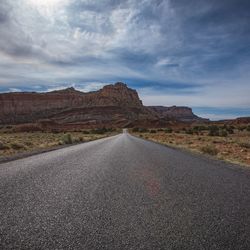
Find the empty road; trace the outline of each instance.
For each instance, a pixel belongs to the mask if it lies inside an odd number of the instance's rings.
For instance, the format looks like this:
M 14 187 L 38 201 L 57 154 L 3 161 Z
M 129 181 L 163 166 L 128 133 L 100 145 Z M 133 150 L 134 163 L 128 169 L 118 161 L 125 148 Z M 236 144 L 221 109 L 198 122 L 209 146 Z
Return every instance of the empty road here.
M 166 147 L 134 137 L 125 133 L 116 136 L 74 146 L 6 163 L 0 165 L 0 249 L 137 249 L 250 249 L 250 171 L 246 169 L 241 169 L 235 166 Z

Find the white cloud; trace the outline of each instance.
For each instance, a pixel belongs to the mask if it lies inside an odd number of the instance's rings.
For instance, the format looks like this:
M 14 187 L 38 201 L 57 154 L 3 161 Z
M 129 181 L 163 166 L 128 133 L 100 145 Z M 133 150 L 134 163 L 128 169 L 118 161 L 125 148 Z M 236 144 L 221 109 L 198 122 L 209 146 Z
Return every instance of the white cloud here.
M 232 84 L 228 83 L 215 83 L 212 85 L 203 86 L 201 89 L 194 89 L 194 91 L 190 93 L 186 93 L 181 91 L 175 90 L 174 92 L 167 94 L 168 90 L 162 91 L 163 90 L 156 91 L 150 88 L 143 88 L 139 90 L 139 94 L 145 105 L 162 105 L 169 106 L 176 105 L 180 106 L 205 107 L 233 107 L 246 108 L 250 107 L 249 90 L 249 84 L 244 84 L 240 85 Z
M 21 92 L 21 90 L 17 88 L 9 88 L 9 92 Z
M 193 19 L 205 17 L 213 8 L 212 4 L 199 4 L 199 8 L 194 9 L 187 5 L 179 6 L 179 1 L 144 0 L 140 1 L 132 0 L 117 1 L 107 0 L 103 1 L 91 0 L 20 0 L 14 1 L 2 0 L 0 4 L 0 89 L 16 88 L 20 89 L 28 87 L 35 89 L 37 85 L 43 88 L 65 87 L 67 82 L 83 83 L 82 90 L 87 92 L 101 87 L 104 82 L 112 82 L 128 79 L 136 85 L 137 81 L 158 82 L 163 85 L 182 83 L 183 88 L 174 88 L 170 91 L 164 87 L 158 91 L 152 83 L 149 90 L 139 90 L 145 104 L 178 105 L 224 107 L 234 106 L 241 107 L 250 107 L 249 94 L 250 90 L 248 73 L 250 66 L 249 60 L 238 52 L 233 55 L 233 50 L 243 51 L 243 43 L 234 40 L 237 35 L 228 33 L 228 24 L 219 26 L 211 30 L 210 23 L 197 22 L 192 26 Z M 180 65 L 180 67 L 167 67 L 172 65 Z M 243 31 L 245 25 L 239 25 Z M 223 36 L 223 40 L 223 44 L 219 42 Z M 210 29 L 203 29 L 208 25 Z M 226 65 L 229 61 L 233 65 Z
M 104 86 L 107 85 L 112 84 L 114 83 L 110 83 L 94 82 L 85 82 L 87 83 L 83 83 L 85 84 L 75 88 L 78 90 L 84 92 L 88 92 L 95 91 L 100 89 Z
M 199 113 L 198 115 L 201 117 L 210 119 L 210 120 L 214 121 L 223 120 L 230 119 L 234 119 L 239 117 L 239 115 L 235 115 L 221 114 L 205 113 Z

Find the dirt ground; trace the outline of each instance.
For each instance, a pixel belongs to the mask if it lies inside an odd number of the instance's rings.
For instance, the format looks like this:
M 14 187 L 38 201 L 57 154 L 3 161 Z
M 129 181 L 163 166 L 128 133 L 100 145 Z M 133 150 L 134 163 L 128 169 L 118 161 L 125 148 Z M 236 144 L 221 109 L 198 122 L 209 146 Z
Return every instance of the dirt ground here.
M 220 159 L 235 163 L 237 163 L 248 166 L 250 167 L 250 132 L 244 131 L 234 130 L 234 134 L 232 134 L 225 136 L 209 136 L 208 132 L 204 132 L 197 134 L 187 134 L 184 132 L 174 133 L 176 132 L 167 133 L 163 131 L 154 130 L 144 133 L 136 132 L 134 134 L 143 138 L 147 139 L 167 145 L 182 148 L 201 153 L 212 155 Z

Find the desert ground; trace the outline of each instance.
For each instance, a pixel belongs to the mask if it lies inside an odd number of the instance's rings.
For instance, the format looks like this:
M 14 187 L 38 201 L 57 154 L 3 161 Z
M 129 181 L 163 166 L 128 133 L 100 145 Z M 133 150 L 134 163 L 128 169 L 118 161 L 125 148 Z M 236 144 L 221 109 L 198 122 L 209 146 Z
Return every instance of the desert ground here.
M 208 155 L 219 159 L 249 167 L 250 167 L 250 125 L 241 125 L 237 126 L 227 125 L 211 125 L 205 124 L 203 125 L 195 125 L 179 128 L 133 128 L 129 129 L 129 132 L 133 135 L 169 146 L 188 150 L 197 153 Z M 15 132 L 12 126 L 5 126 L 0 129 L 0 158 L 9 157 L 23 153 L 55 148 L 59 146 L 74 144 L 91 141 L 114 135 L 121 132 L 121 129 L 90 129 L 78 131 L 62 132 L 43 132 L 39 131 L 27 132 Z
M 188 128 L 178 129 L 171 128 L 153 129 L 137 128 L 131 129 L 131 133 L 142 138 L 170 146 L 190 150 L 193 152 L 209 155 L 229 162 L 244 165 L 250 167 L 250 125 L 240 126 L 214 125 L 196 125 Z
M 0 160 L 5 157 L 9 157 L 24 153 L 32 152 L 36 152 L 40 150 L 49 149 L 55 148 L 59 146 L 75 144 L 80 143 L 87 142 L 106 137 L 116 134 L 119 130 L 99 129 L 91 129 L 74 132 L 41 132 L 13 132 L 13 126 L 5 126 L 0 129 Z

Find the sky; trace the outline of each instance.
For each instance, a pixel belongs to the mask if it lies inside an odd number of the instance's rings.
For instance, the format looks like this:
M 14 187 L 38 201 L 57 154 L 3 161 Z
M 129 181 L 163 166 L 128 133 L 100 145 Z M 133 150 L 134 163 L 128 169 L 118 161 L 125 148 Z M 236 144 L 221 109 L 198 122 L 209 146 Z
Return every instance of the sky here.
M 0 0 L 0 92 L 32 91 L 43 92 L 72 86 L 85 92 L 100 89 L 102 86 L 120 81 L 125 82 L 128 86 L 137 90 L 144 105 L 185 106 L 192 107 L 196 114 L 214 120 L 232 118 L 243 116 L 250 116 L 250 0 L 107 0 Z

